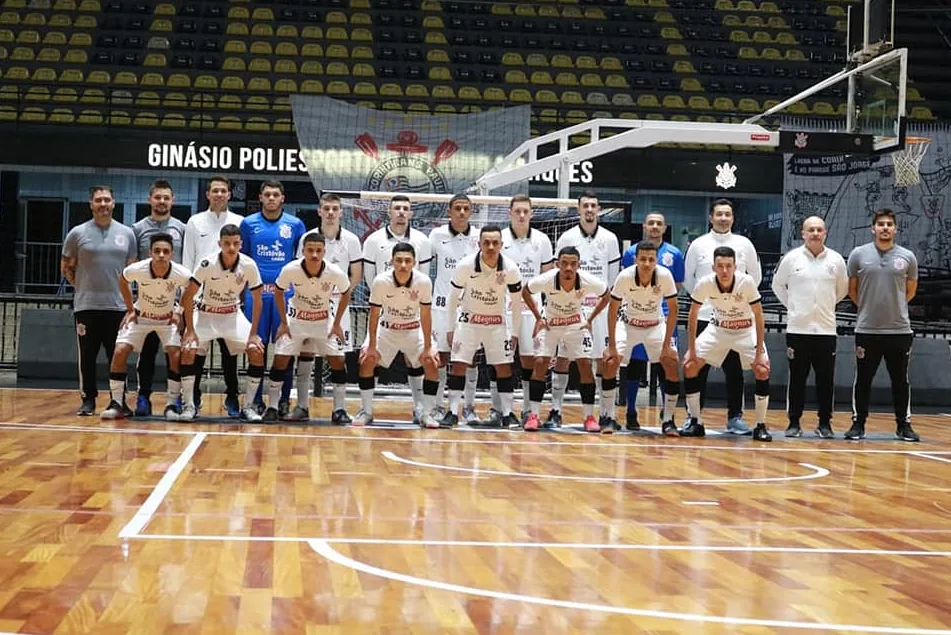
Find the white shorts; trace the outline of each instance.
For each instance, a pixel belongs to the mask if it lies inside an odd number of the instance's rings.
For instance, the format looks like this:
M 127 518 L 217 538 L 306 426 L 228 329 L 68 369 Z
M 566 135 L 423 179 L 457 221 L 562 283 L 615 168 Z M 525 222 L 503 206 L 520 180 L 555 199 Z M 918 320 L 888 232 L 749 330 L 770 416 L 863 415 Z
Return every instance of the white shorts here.
M 409 330 L 396 330 L 380 327 L 377 332 L 377 350 L 379 354 L 377 366 L 386 368 L 390 367 L 397 354 L 402 351 L 407 367 L 417 368 L 421 366 L 419 359 L 424 351 L 424 341 L 423 334 L 420 328 Z M 364 342 L 364 348 L 368 342 L 368 337 Z
M 433 344 L 438 352 L 443 353 L 450 353 L 450 348 L 446 337 L 448 330 L 448 311 L 444 309 L 440 309 L 432 308 L 431 312 L 432 318 L 432 338 Z
M 556 354 L 569 360 L 584 359 L 590 359 L 593 346 L 592 338 L 589 331 L 581 328 L 581 324 L 564 327 L 551 327 L 540 331 L 534 341 L 535 356 L 553 358 Z
M 522 312 L 520 325 L 518 334 L 518 347 L 520 356 L 533 357 L 538 354 L 540 354 L 535 351 L 539 350 L 533 337 L 533 332 L 536 322 L 534 316 L 529 312 Z M 506 313 L 506 324 L 509 332 L 512 333 L 512 328 L 511 313 Z
M 512 363 L 514 357 L 508 328 L 505 324 L 493 325 L 476 325 L 469 323 L 459 323 L 455 329 L 450 361 L 472 365 L 475 354 L 480 347 L 484 347 L 486 363 L 492 365 L 507 364 Z
M 666 321 L 660 320 L 657 325 L 646 327 L 635 326 L 620 320 L 616 326 L 616 346 L 621 359 L 621 365 L 626 366 L 630 361 L 632 350 L 639 344 L 643 344 L 651 363 L 659 361 L 664 347 L 664 338 L 666 331 Z
M 115 344 L 126 344 L 131 346 L 133 351 L 137 352 L 141 351 L 145 339 L 151 331 L 156 333 L 160 340 L 163 348 L 180 347 L 181 343 L 178 326 L 174 324 L 144 320 L 140 317 L 137 322 L 126 324 L 119 332 Z
M 210 342 L 219 339 L 224 339 L 230 355 L 239 355 L 245 352 L 251 333 L 251 323 L 240 310 L 228 314 L 210 313 L 196 310 L 193 319 L 194 328 L 198 339 L 197 355 L 206 355 Z
M 275 344 L 275 355 L 295 357 L 303 353 L 326 357 L 339 357 L 345 355 L 344 344 L 335 336 L 331 336 L 329 332 L 332 322 L 328 320 L 307 321 L 288 318 L 288 325 L 291 337 L 280 337 Z
M 349 304 L 343 316 L 340 321 L 341 328 L 344 335 L 344 341 L 341 348 L 346 352 L 352 351 L 354 346 L 353 340 L 352 317 Z M 336 318 L 336 302 L 332 302 L 330 309 L 330 321 L 331 325 Z
M 739 354 L 743 370 L 751 369 L 756 356 L 756 334 L 754 328 L 736 329 L 730 329 L 720 328 L 711 324 L 697 337 L 695 345 L 695 354 L 711 366 L 720 367 L 723 361 L 732 349 Z M 765 345 L 763 353 L 766 354 Z
M 595 319 L 591 326 L 592 343 L 591 358 L 600 360 L 608 344 L 607 317 L 607 311 L 602 311 Z M 586 319 L 595 308 L 594 307 L 583 306 L 582 308 Z

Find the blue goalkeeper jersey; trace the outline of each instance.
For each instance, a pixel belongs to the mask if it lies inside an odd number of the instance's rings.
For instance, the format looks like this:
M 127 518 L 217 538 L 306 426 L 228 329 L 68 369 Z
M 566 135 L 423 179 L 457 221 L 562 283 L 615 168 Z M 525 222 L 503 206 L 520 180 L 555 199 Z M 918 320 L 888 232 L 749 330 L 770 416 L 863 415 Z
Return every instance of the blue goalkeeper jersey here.
M 284 265 L 294 260 L 298 243 L 306 231 L 304 223 L 296 217 L 283 213 L 275 220 L 271 221 L 264 217 L 263 213 L 259 212 L 246 217 L 241 224 L 242 252 L 250 256 L 257 264 L 262 281 L 265 285 L 265 294 L 273 294 L 275 281 Z

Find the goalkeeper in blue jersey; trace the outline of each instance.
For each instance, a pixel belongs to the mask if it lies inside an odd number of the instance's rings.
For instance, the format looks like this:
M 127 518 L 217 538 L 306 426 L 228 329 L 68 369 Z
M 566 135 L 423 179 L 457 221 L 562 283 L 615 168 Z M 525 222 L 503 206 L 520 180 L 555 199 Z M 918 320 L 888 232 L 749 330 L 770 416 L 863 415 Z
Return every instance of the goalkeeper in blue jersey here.
M 681 250 L 669 243 L 663 240 L 667 227 L 663 213 L 651 212 L 645 218 L 643 225 L 643 239 L 657 246 L 657 264 L 666 268 L 670 271 L 679 290 L 685 278 L 685 261 Z M 627 408 L 626 425 L 627 430 L 635 431 L 640 429 L 636 407 L 636 399 L 641 377 L 646 377 L 648 355 L 643 345 L 638 345 L 632 350 L 631 363 L 627 366 L 625 387 Z M 622 269 L 633 266 L 636 255 L 636 242 L 623 253 L 621 263 Z M 657 363 L 660 378 L 659 385 L 663 387 L 663 368 Z M 662 302 L 663 312 L 667 316 L 667 304 Z M 675 341 L 677 337 L 675 329 L 674 334 Z
M 298 243 L 306 231 L 304 223 L 296 217 L 283 213 L 282 207 L 285 200 L 284 187 L 279 181 L 266 180 L 261 184 L 259 198 L 263 210 L 245 217 L 240 226 L 243 252 L 254 260 L 258 267 L 263 285 L 263 304 L 258 333 L 264 343 L 266 359 L 268 344 L 274 341 L 275 335 L 281 323 L 274 300 L 275 282 L 282 268 L 295 258 Z M 294 378 L 293 364 L 288 364 L 278 410 L 282 418 L 288 415 L 290 392 Z M 264 411 L 260 387 L 255 397 L 255 404 Z M 250 316 L 251 304 L 249 296 L 245 303 L 245 312 Z

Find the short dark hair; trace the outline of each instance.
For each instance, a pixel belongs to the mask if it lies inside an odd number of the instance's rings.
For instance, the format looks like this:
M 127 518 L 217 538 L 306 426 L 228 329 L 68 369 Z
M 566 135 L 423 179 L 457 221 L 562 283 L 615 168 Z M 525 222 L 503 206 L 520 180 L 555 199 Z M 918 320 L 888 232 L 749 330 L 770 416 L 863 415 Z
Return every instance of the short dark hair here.
M 392 250 L 391 257 L 395 256 L 398 253 L 410 253 L 415 260 L 416 252 L 414 246 L 408 242 L 399 242 L 394 246 Z
M 278 189 L 283 195 L 285 191 L 283 184 L 279 181 L 272 179 L 267 179 L 262 182 L 259 189 L 259 193 L 263 193 L 265 189 L 269 187 Z
M 581 199 L 586 198 L 591 198 L 596 200 L 600 200 L 599 199 L 598 195 L 592 190 L 589 189 L 582 192 L 579 196 L 577 200 L 578 204 L 580 207 Z
M 640 254 L 641 251 L 652 251 L 656 252 L 658 247 L 649 241 L 645 240 L 640 240 L 636 245 L 635 250 L 635 254 Z
M 463 201 L 468 202 L 471 206 L 471 200 L 469 196 L 465 194 L 455 194 L 450 200 L 448 204 L 448 208 L 451 208 L 453 204 L 457 201 Z
M 312 231 L 305 234 L 302 245 L 312 242 L 318 242 L 322 244 L 326 244 L 326 240 L 324 236 L 320 232 L 316 231 Z
M 93 198 L 97 192 L 102 191 L 107 191 L 110 196 L 114 198 L 114 193 L 112 187 L 107 185 L 94 185 L 89 188 L 90 198 Z
M 215 182 L 219 182 L 224 184 L 230 193 L 232 185 L 229 179 L 223 176 L 216 175 L 209 178 L 207 189 L 210 190 L 212 186 Z
M 879 218 L 886 217 L 891 219 L 893 223 L 897 224 L 897 220 L 895 212 L 889 208 L 880 208 L 874 212 L 872 222 L 873 226 L 879 219 Z
M 493 224 L 489 224 L 482 227 L 480 231 L 480 239 L 484 234 L 489 233 L 500 233 L 501 235 L 502 229 L 497 225 Z
M 156 243 L 161 242 L 165 242 L 174 247 L 173 237 L 168 233 L 161 232 L 154 234 L 150 237 L 149 244 L 150 250 Z
M 390 207 L 395 202 L 405 202 L 410 203 L 410 200 L 408 196 L 403 194 L 398 194 L 393 196 L 390 200 Z
M 524 193 L 520 193 L 513 196 L 510 200 L 510 210 L 517 203 L 524 202 L 528 203 L 531 207 L 531 199 L 529 195 Z
M 725 205 L 730 207 L 732 212 L 734 209 L 734 205 L 732 201 L 728 199 L 724 198 L 721 198 L 714 200 L 710 207 L 711 216 L 714 210 L 718 206 Z
M 341 202 L 341 197 L 337 194 L 333 192 L 325 192 L 320 196 L 319 201 L 322 205 L 325 202 Z
M 563 247 L 559 250 L 557 255 L 559 260 L 562 255 L 575 256 L 580 258 L 580 252 L 574 245 L 568 245 Z
M 736 255 L 734 249 L 730 247 L 726 246 L 718 246 L 714 251 L 713 256 L 714 260 L 719 257 L 728 258 L 732 258 L 735 263 Z
M 241 234 L 239 226 L 232 223 L 228 223 L 222 227 L 219 233 L 219 238 L 223 238 L 227 236 L 241 236 Z
M 171 185 L 168 180 L 162 179 L 155 179 L 152 183 L 150 187 L 149 193 L 150 197 L 156 189 L 168 189 L 169 191 L 175 193 Z

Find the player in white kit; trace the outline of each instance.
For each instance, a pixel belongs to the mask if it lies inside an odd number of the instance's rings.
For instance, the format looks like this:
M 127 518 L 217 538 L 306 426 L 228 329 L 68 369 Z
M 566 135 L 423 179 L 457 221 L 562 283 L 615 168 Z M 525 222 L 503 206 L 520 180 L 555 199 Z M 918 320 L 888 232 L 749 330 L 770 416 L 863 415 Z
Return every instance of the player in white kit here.
M 404 195 L 396 195 L 391 199 L 388 214 L 390 219 L 389 224 L 375 231 L 365 239 L 362 252 L 364 277 L 369 287 L 378 274 L 388 270 L 392 267 L 392 251 L 394 246 L 401 242 L 410 242 L 416 251 L 417 263 L 416 268 L 428 276 L 432 257 L 429 238 L 418 230 L 411 228 L 409 224 L 413 214 L 409 198 Z
M 449 315 L 452 329 L 447 336 L 451 349 L 451 369 L 447 382 L 449 390 L 449 409 L 440 423 L 441 427 L 452 427 L 458 424 L 458 408 L 465 382 L 465 369 L 470 365 L 477 350 L 483 346 L 487 363 L 495 367 L 503 415 L 501 426 L 510 427 L 519 423 L 512 412 L 513 386 L 512 363 L 521 314 L 521 277 L 514 263 L 501 255 L 501 229 L 493 224 L 480 229 L 480 251 L 467 257 L 458 264 L 452 280 L 453 292 L 449 297 Z M 506 296 L 511 299 L 513 324 L 510 332 L 506 322 Z
M 248 421 L 260 421 L 261 417 L 253 404 L 255 394 L 264 376 L 264 345 L 257 331 L 262 309 L 262 282 L 256 263 L 248 256 L 241 253 L 241 236 L 239 226 L 226 223 L 219 232 L 219 252 L 203 259 L 193 273 L 181 301 L 186 330 L 182 339 L 181 368 L 183 406 L 179 421 L 193 421 L 197 414 L 194 391 L 195 373 L 194 362 L 196 355 L 206 355 L 210 341 L 222 339 L 231 354 L 245 353 L 248 360 L 245 403 L 240 417 Z M 246 288 L 251 291 L 252 305 L 252 316 L 250 322 L 240 309 L 242 294 Z M 195 303 L 194 298 L 201 291 L 201 302 Z
M 373 421 L 374 372 L 377 367 L 389 367 L 398 353 L 402 352 L 408 368 L 423 368 L 422 390 L 419 396 L 414 389 L 414 412 L 422 413 L 419 418 L 421 425 L 431 428 L 439 428 L 439 420 L 433 417 L 439 382 L 438 367 L 439 355 L 433 346 L 432 301 L 432 281 L 415 269 L 415 249 L 408 243 L 400 243 L 393 248 L 392 269 L 377 276 L 370 288 L 370 310 L 367 339 L 361 352 L 359 378 L 362 408 L 354 418 L 352 426 L 367 425 Z
M 285 265 L 276 278 L 275 305 L 281 318 L 281 323 L 276 332 L 275 355 L 269 375 L 269 403 L 263 417 L 264 421 L 275 422 L 279 419 L 278 402 L 287 367 L 293 357 L 297 356 L 299 361 L 297 378 L 298 404 L 286 419 L 294 421 L 309 421 L 310 374 L 315 354 L 327 358 L 331 371 L 330 377 L 333 388 L 332 424 L 343 425 L 350 422 L 345 410 L 346 372 L 344 360 L 344 335 L 341 321 L 347 313 L 351 292 L 350 280 L 344 270 L 325 259 L 326 240 L 321 233 L 311 232 L 304 236 L 303 250 L 304 256 Z M 339 298 L 335 316 L 332 311 L 335 297 Z M 294 291 L 288 303 L 285 299 L 285 291 Z
M 528 281 L 551 269 L 554 265 L 553 253 L 551 240 L 546 234 L 530 225 L 533 214 L 531 199 L 528 195 L 518 194 L 510 199 L 510 226 L 502 230 L 503 255 L 516 263 L 523 281 Z M 535 317 L 523 306 L 518 348 L 523 396 L 522 420 L 524 425 L 529 411 L 530 383 L 533 373 L 536 353 L 534 343 Z M 535 295 L 534 300 L 538 306 L 542 299 Z M 511 326 L 511 311 L 508 310 L 508 321 Z M 497 391 L 493 391 L 493 399 L 497 399 Z
M 450 349 L 446 336 L 449 330 L 448 298 L 452 290 L 451 284 L 452 276 L 459 261 L 479 249 L 478 230 L 471 226 L 472 203 L 467 195 L 455 195 L 448 204 L 449 223 L 433 229 L 428 237 L 436 272 L 433 287 L 433 297 L 432 318 L 433 338 L 440 357 L 439 380 L 437 395 L 440 402 L 445 384 L 450 356 Z M 474 401 L 479 368 L 471 366 L 467 369 L 462 418 L 467 423 L 478 422 Z
M 610 302 L 606 284 L 598 278 L 579 270 L 580 255 L 576 247 L 566 246 L 559 250 L 555 269 L 532 278 L 523 290 L 523 299 L 536 320 L 534 339 L 534 367 L 530 385 L 530 411 L 523 425 L 525 431 L 535 431 L 541 426 L 538 415 L 545 388 L 545 378 L 550 361 L 557 351 L 568 360 L 576 362 L 580 378 L 580 389 L 584 418 L 583 427 L 586 432 L 599 432 L 599 425 L 593 416 L 595 393 L 595 385 L 591 362 L 592 338 L 590 330 L 592 323 Z M 584 301 L 590 296 L 598 297 L 599 301 L 587 317 L 583 310 Z M 544 317 L 538 312 L 533 295 L 545 294 Z
M 755 281 L 751 276 L 736 270 L 736 253 L 731 247 L 719 246 L 713 252 L 713 273 L 701 277 L 691 292 L 692 303 L 688 321 L 688 349 L 684 359 L 684 384 L 690 421 L 681 432 L 681 436 L 703 437 L 705 432 L 701 416 L 699 373 L 705 365 L 720 366 L 731 351 L 738 353 L 743 370 L 752 368 L 756 379 L 755 402 L 756 425 L 752 433 L 753 440 L 767 442 L 772 440 L 765 423 L 769 400 L 769 381 L 770 367 L 764 339 L 765 328 L 760 295 Z M 712 308 L 716 323 L 709 326 L 698 336 L 697 331 L 700 309 L 706 301 Z
M 599 225 L 600 204 L 597 195 L 591 191 L 586 191 L 578 198 L 579 224 L 563 233 L 557 240 L 555 252 L 568 245 L 578 248 L 581 258 L 581 270 L 604 281 L 608 288 L 612 287 L 619 271 L 621 256 L 618 239 L 615 234 Z M 568 360 L 559 356 L 552 377 L 552 410 L 549 415 L 549 421 L 554 425 L 560 425 L 562 401 L 568 381 Z M 592 357 L 595 361 L 597 370 L 596 383 L 600 384 L 603 374 L 603 353 L 607 346 L 607 313 L 602 313 L 592 324 L 592 334 L 593 342 Z M 588 316 L 598 302 L 597 296 L 589 296 L 585 301 L 585 312 Z
M 180 373 L 180 340 L 179 333 L 180 317 L 177 313 L 176 298 L 179 291 L 189 283 L 191 273 L 178 263 L 172 262 L 173 237 L 166 233 L 155 233 L 150 238 L 150 257 L 127 266 L 119 278 L 119 288 L 126 305 L 127 312 L 120 329 L 110 367 L 110 405 L 99 416 L 103 419 L 124 418 L 125 388 L 128 355 L 132 352 L 140 352 L 147 336 L 154 331 L 168 356 L 168 379 L 167 402 L 164 413 L 167 421 L 178 421 L 176 403 L 181 394 Z M 139 297 L 134 303 L 130 283 L 136 283 Z
M 351 289 L 356 289 L 362 280 L 363 270 L 362 249 L 359 238 L 352 232 L 341 226 L 341 199 L 336 193 L 326 192 L 320 198 L 319 216 L 321 220 L 319 228 L 310 230 L 306 233 L 317 232 L 325 237 L 325 250 L 324 259 L 338 267 L 348 274 Z M 340 322 L 344 335 L 344 351 L 350 351 L 354 349 L 352 320 L 350 308 L 348 306 Z M 332 299 L 330 320 L 336 319 L 337 306 L 341 295 L 338 290 Z M 304 236 L 299 243 L 296 255 L 298 259 L 303 257 Z
M 609 341 L 605 356 L 606 361 L 601 408 L 603 412 L 614 413 L 617 365 L 625 366 L 630 362 L 632 349 L 639 344 L 643 344 L 650 363 L 661 362 L 665 373 L 665 402 L 662 432 L 668 436 L 679 436 L 673 417 L 679 395 L 679 358 L 674 337 L 678 318 L 677 287 L 670 270 L 657 264 L 657 246 L 645 239 L 636 245 L 635 265 L 624 270 L 618 275 L 611 293 L 611 301 L 608 313 L 608 329 Z M 601 424 L 602 432 L 612 432 L 616 423 L 612 414 Z M 617 318 L 624 306 L 622 322 Z M 664 303 L 667 308 L 667 318 L 664 317 Z

